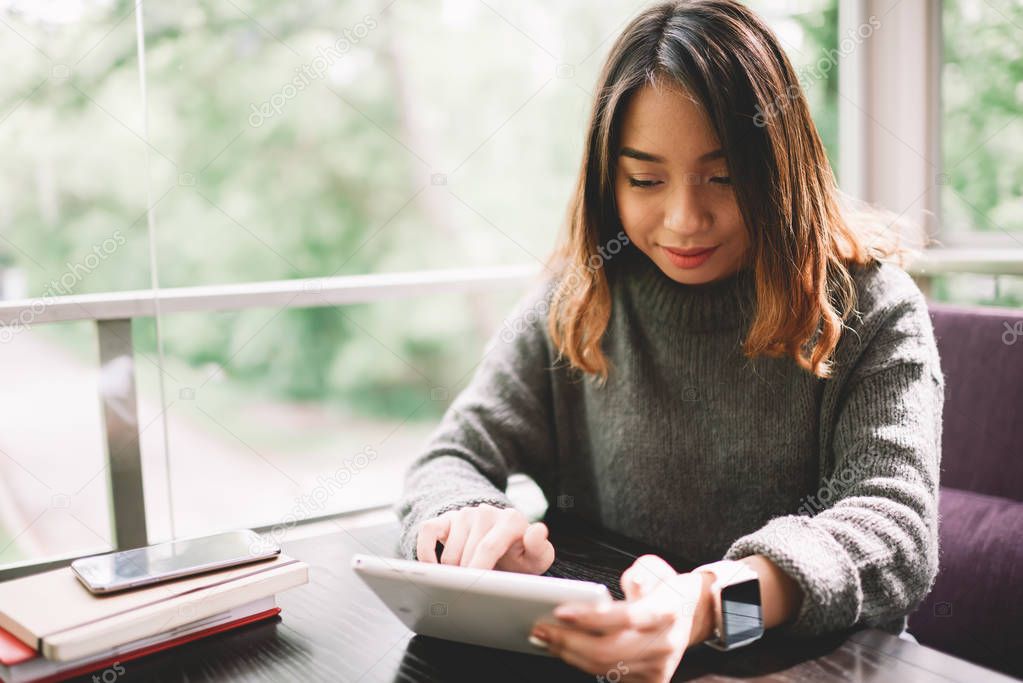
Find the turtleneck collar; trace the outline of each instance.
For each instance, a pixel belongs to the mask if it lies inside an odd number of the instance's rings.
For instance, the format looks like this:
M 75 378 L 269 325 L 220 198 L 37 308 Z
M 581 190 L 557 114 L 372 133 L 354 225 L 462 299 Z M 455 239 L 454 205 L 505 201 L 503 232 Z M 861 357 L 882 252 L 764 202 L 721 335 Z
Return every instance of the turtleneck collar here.
M 662 321 L 693 331 L 729 330 L 746 326 L 753 318 L 756 303 L 755 286 L 755 275 L 752 268 L 745 268 L 723 278 L 706 284 L 692 285 L 678 283 L 670 278 L 645 254 L 630 243 L 611 263 L 614 267 L 610 275 L 613 287 L 621 287 L 635 309 L 649 313 Z

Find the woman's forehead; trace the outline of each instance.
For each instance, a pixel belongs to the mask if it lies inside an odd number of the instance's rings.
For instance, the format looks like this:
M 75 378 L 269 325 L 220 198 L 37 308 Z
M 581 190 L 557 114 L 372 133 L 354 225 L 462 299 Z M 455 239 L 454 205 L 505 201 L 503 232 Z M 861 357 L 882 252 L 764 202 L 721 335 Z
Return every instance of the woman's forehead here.
M 621 146 L 651 153 L 664 158 L 669 162 L 682 163 L 695 160 L 719 147 L 718 140 L 710 121 L 703 109 L 693 98 L 678 85 L 645 85 L 631 97 L 622 120 Z

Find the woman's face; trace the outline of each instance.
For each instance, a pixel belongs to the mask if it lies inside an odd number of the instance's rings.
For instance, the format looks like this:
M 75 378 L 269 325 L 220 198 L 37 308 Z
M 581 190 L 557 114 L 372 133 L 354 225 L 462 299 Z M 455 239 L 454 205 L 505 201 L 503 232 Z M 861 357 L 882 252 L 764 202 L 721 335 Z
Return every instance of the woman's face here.
M 670 278 L 682 284 L 705 284 L 734 274 L 743 264 L 748 247 L 748 234 L 737 203 L 723 151 L 708 119 L 701 109 L 676 88 L 664 86 L 657 88 L 647 85 L 634 94 L 625 111 L 615 179 L 615 194 L 620 219 L 630 240 Z

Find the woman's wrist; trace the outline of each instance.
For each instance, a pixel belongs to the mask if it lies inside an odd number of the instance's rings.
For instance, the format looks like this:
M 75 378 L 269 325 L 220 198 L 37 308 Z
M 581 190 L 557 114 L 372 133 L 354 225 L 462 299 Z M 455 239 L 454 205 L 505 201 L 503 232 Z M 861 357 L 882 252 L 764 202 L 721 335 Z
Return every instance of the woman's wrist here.
M 694 612 L 692 627 L 690 631 L 689 646 L 700 644 L 713 636 L 715 626 L 714 601 L 711 587 L 714 581 L 713 575 L 707 572 L 700 572 L 696 574 L 702 578 L 700 593 Z
M 765 556 L 755 555 L 740 559 L 757 573 L 759 578 L 764 629 L 768 629 L 788 622 L 794 619 L 799 611 L 803 597 L 799 585 Z M 716 616 L 712 591 L 713 577 L 709 572 L 699 572 L 703 579 L 699 599 L 695 609 L 689 642 L 690 646 L 701 643 L 713 636 Z
M 763 623 L 765 630 L 793 621 L 798 615 L 803 598 L 802 590 L 797 582 L 766 557 L 762 555 L 751 555 L 740 560 L 756 571 L 759 577 Z

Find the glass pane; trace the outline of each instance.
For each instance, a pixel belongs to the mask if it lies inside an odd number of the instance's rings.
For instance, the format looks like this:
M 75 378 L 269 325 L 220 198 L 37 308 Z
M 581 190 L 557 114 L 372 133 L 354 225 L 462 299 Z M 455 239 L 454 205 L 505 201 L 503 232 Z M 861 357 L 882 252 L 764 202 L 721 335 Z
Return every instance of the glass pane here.
M 0 345 L 5 390 L 0 392 L 0 566 L 17 562 L 40 561 L 57 556 L 101 552 L 112 547 L 108 478 L 103 449 L 104 440 L 99 395 L 98 348 L 93 323 L 62 323 L 23 329 L 12 335 L 3 335 Z
M 159 205 L 161 283 L 172 286 L 538 261 L 546 257 L 560 228 L 581 158 L 583 135 L 594 83 L 613 38 L 638 8 L 634 1 L 540 3 L 438 0 L 381 4 L 352 0 L 338 3 L 178 3 L 147 6 L 146 24 L 153 144 L 166 154 L 156 159 L 154 185 Z M 837 67 L 818 63 L 836 42 L 836 0 L 796 3 L 794 11 L 779 12 L 776 3 L 755 3 L 778 29 L 806 85 L 828 149 L 834 151 Z
M 76 3 L 41 3 L 0 0 L 0 60 L 6 67 L 0 91 L 0 300 L 34 298 L 40 307 L 59 296 L 148 287 L 145 166 L 132 2 Z M 0 327 L 0 360 L 6 388 L 0 400 L 0 565 L 107 550 L 111 545 L 108 474 L 105 466 L 95 327 L 92 322 L 33 326 L 33 315 L 25 315 L 19 325 Z
M 1023 198 L 1020 191 L 1023 175 L 1023 44 L 1020 28 L 1023 24 L 1023 5 L 1015 0 L 945 0 L 943 4 L 944 66 L 942 77 L 943 116 L 942 123 L 943 164 L 944 168 L 942 202 L 944 241 L 979 246 L 999 244 L 1015 248 L 1023 247 Z
M 174 163 L 156 160 L 154 185 L 158 187 L 161 283 L 170 286 L 539 261 L 548 254 L 563 217 L 582 152 L 581 144 L 594 82 L 612 39 L 638 8 L 633 2 L 540 4 L 438 1 L 421 3 L 339 3 L 301 8 L 258 2 L 154 7 L 146 16 L 152 110 L 164 112 L 152 125 L 154 141 Z M 272 523 L 343 454 L 355 455 L 414 411 L 432 388 L 397 357 L 437 355 L 436 370 L 451 374 L 472 352 L 458 326 L 437 327 L 437 321 L 466 313 L 458 301 L 448 311 L 437 301 L 424 319 L 416 302 L 370 306 L 376 317 L 397 306 L 402 313 L 368 337 L 334 310 L 252 311 L 224 315 L 169 316 L 165 325 L 170 431 L 170 472 L 177 534 L 230 526 Z M 805 84 L 829 149 L 834 149 L 835 70 L 818 62 L 837 37 L 836 3 L 824 0 L 779 10 L 765 2 L 758 6 L 782 37 Z M 330 502 L 332 511 L 388 500 L 398 491 L 397 473 L 439 417 L 441 404 L 431 399 L 385 444 L 382 459 L 358 485 Z M 156 534 L 169 533 L 161 422 L 157 418 L 142 437 L 151 527 Z M 154 368 L 141 363 L 144 425 L 158 415 Z M 239 485 L 201 476 L 211 453 Z M 508 305 L 478 304 L 472 314 L 495 322 L 507 312 Z M 469 339 L 481 346 L 479 321 Z M 153 337 L 150 322 L 138 337 Z
M 146 195 L 143 136 L 132 2 L 98 3 L 39 3 L 9 0 L 0 2 L 0 61 L 6 66 L 0 88 L 0 281 L 4 281 L 3 298 L 55 296 L 147 287 L 149 283 L 146 222 Z
M 163 327 L 169 358 L 165 378 L 167 386 L 171 485 L 176 536 L 190 536 L 230 528 L 292 523 L 306 518 L 389 503 L 398 496 L 405 467 L 418 454 L 447 405 L 472 376 L 484 344 L 522 293 L 513 287 L 482 294 L 449 294 L 355 306 L 166 316 Z M 146 478 L 147 518 L 154 539 L 170 535 L 163 453 L 163 438 L 155 364 L 138 363 L 142 457 Z M 144 350 L 153 341 L 151 320 L 136 325 L 136 340 Z M 217 355 L 210 354 L 202 344 L 210 339 L 220 341 Z
M 790 0 L 786 2 L 756 0 L 746 3 L 767 21 L 778 37 L 795 70 L 808 100 L 815 124 L 824 144 L 831 164 L 837 174 L 839 165 L 838 132 L 838 61 L 842 54 L 838 32 L 838 0 Z M 840 37 L 845 40 L 842 49 L 852 49 L 864 39 L 854 32 Z

